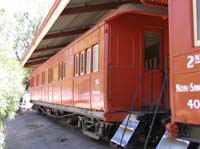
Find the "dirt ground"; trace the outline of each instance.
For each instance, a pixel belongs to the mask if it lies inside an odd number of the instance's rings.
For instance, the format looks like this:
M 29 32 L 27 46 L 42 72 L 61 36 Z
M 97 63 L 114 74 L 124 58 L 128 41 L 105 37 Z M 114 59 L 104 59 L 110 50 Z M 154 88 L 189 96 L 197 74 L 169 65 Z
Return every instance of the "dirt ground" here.
M 34 148 L 41 149 L 111 149 L 111 148 L 107 143 L 98 141 L 95 140 L 83 135 L 81 131 L 82 130 L 76 130 L 69 127 L 65 127 L 51 119 L 46 116 L 37 114 L 38 113 L 33 111 L 31 112 L 27 112 L 19 114 L 15 119 L 15 120 L 8 121 L 6 125 L 6 148 L 9 149 L 36 149 Z

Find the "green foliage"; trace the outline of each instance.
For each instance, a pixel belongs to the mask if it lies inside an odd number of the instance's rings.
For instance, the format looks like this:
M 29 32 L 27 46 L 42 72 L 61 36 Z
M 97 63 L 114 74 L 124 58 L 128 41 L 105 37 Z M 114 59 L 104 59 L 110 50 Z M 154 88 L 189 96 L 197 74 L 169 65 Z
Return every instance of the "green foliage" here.
M 25 87 L 25 90 L 28 90 L 29 85 L 29 81 L 31 70 L 29 69 L 24 69 L 24 75 L 23 82 L 22 82 Z
M 13 50 L 16 52 L 18 52 L 18 59 L 22 58 L 21 57 L 21 56 L 28 47 L 30 43 L 34 37 L 39 27 L 39 23 L 41 22 L 41 16 L 37 18 L 33 17 L 30 21 L 31 15 L 31 14 L 27 12 L 16 12 L 14 16 L 15 16 L 14 18 L 16 23 L 14 28 L 14 32 L 12 32 L 12 34 L 15 40 L 15 42 L 13 46 Z
M 19 101 L 23 95 L 24 92 L 29 79 L 30 70 L 24 70 L 21 65 L 19 60 L 24 52 L 26 50 L 36 33 L 42 20 L 46 14 L 46 13 L 49 8 L 50 4 L 52 4 L 53 0 L 31 0 L 27 1 L 22 1 L 25 3 L 29 3 L 25 9 L 18 8 L 11 14 L 1 7 L 1 1 L 0 4 L 0 47 L 0 149 L 4 147 L 4 140 L 5 136 L 4 133 L 5 121 L 9 118 L 14 118 L 16 109 L 18 109 Z M 34 13 L 33 12 L 33 7 L 35 8 Z M 13 1 L 7 0 L 11 3 Z
M 19 61 L 17 60 L 13 51 L 13 47 L 14 41 L 10 38 L 9 37 L 9 28 L 11 25 L 5 16 L 5 14 L 4 10 L 1 10 L 0 13 L 1 20 L 0 21 L 0 31 L 1 35 L 0 40 L 0 148 L 3 148 L 4 142 L 4 136 L 3 132 L 4 128 L 4 121 L 8 118 L 13 118 L 17 109 L 18 105 L 18 102 L 22 95 L 24 90 L 24 86 L 23 86 L 22 82 L 24 75 L 24 73 Z

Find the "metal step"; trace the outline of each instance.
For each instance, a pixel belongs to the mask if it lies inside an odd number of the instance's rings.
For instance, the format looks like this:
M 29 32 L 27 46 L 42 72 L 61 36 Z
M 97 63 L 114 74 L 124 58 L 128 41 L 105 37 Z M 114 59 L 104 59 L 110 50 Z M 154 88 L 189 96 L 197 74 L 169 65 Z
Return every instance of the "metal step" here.
M 161 139 L 161 140 L 156 148 L 157 149 L 164 149 L 162 148 L 169 149 L 187 149 L 188 146 L 190 142 L 188 141 L 183 140 L 181 139 L 177 139 L 173 140 L 169 138 L 168 137 L 168 132 L 166 131 Z
M 139 123 L 140 122 L 136 119 L 136 115 L 134 114 L 128 114 L 118 129 L 113 137 L 112 136 L 111 142 L 115 143 L 121 146 L 126 147 L 130 139 L 134 133 Z

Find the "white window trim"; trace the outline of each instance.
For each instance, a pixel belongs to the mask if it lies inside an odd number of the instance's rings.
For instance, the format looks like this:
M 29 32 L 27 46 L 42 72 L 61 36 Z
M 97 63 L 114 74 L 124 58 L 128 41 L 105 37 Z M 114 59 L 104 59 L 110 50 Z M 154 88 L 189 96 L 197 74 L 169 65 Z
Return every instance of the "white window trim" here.
M 93 72 L 98 72 L 99 68 L 99 44 L 97 44 L 93 46 Z M 98 68 L 96 69 L 94 69 L 94 50 L 97 46 L 98 48 Z
M 79 54 L 77 54 L 75 55 L 75 67 L 74 68 L 75 68 L 74 73 L 75 73 L 75 77 L 78 77 L 78 72 L 79 72 Z M 76 63 L 76 59 L 78 57 L 78 62 Z M 77 70 L 77 73 L 76 73 L 76 70 Z M 78 68 L 76 69 L 76 68 Z
M 196 0 L 193 0 L 193 23 L 194 37 L 194 46 L 200 46 L 200 40 L 198 40 L 197 35 L 197 8 L 196 10 L 197 6 L 196 8 L 197 4 L 196 6 Z
M 88 48 L 86 52 L 86 74 L 90 74 L 91 70 L 91 48 Z M 89 60 L 90 64 L 89 62 L 90 68 L 88 71 L 87 67 L 88 69 L 87 65 L 88 67 L 87 63 L 88 65 L 88 52 L 90 52 L 90 62 Z
M 85 57 L 84 53 L 86 52 L 82 51 L 80 54 L 80 75 L 84 75 L 84 71 L 85 63 Z M 82 61 L 81 62 L 82 58 L 81 60 L 82 56 L 83 54 L 83 72 L 81 72 L 81 71 L 82 63 L 81 65 Z

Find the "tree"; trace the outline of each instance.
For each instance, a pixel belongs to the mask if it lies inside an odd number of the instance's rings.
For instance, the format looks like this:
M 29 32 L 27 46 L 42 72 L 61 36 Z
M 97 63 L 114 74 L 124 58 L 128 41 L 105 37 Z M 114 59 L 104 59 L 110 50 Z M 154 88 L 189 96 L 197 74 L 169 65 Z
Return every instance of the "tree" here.
M 8 31 L 11 25 L 5 16 L 5 12 L 2 8 L 0 15 L 1 19 L 0 20 L 0 35 L 1 33 L 0 42 L 0 82 L 0 132 L 0 147 L 1 149 L 4 143 L 4 134 L 3 136 L 4 124 L 4 123 L 7 117 L 12 118 L 17 108 L 18 101 L 22 94 L 24 89 L 23 88 L 22 82 L 23 76 L 23 71 L 20 65 L 19 61 L 17 61 L 12 49 L 13 45 L 13 42 L 11 38 L 9 38 L 9 33 Z
M 29 0 L 29 1 L 31 5 L 29 5 L 30 8 L 28 8 L 24 11 L 16 11 L 14 14 L 13 21 L 15 24 L 13 27 L 12 33 L 11 33 L 14 39 L 15 39 L 15 43 L 13 49 L 15 52 L 18 58 L 21 59 L 25 51 L 29 46 L 29 45 L 36 34 L 42 21 L 46 15 L 50 7 L 54 1 L 55 0 Z M 33 11 L 29 11 L 33 6 L 35 8 L 33 13 Z
M 25 85 L 29 77 L 30 70 L 24 70 L 21 65 L 19 61 L 23 52 L 27 49 L 29 45 L 36 33 L 42 20 L 46 14 L 44 11 L 48 12 L 47 11 L 50 5 L 54 1 L 50 0 L 48 4 L 48 0 L 29 0 L 30 3 L 30 7 L 37 4 L 37 9 L 36 14 L 38 15 L 33 15 L 29 9 L 25 10 L 21 10 L 15 11 L 9 18 L 5 9 L 0 8 L 0 35 L 1 33 L 0 40 L 0 149 L 4 147 L 4 123 L 6 119 L 10 118 L 14 118 L 15 112 L 18 108 L 19 100 L 22 96 L 24 92 Z

